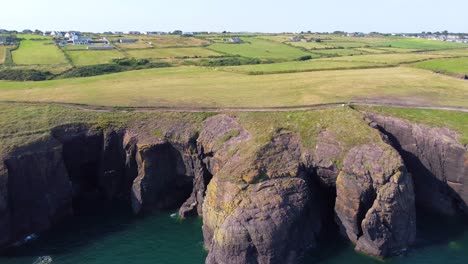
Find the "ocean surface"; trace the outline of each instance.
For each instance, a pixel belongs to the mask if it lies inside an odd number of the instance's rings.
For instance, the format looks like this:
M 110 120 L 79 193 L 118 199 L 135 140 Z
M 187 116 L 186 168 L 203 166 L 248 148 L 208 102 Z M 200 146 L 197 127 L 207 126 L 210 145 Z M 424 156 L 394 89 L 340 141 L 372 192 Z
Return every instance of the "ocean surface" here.
M 78 216 L 71 220 L 57 227 L 51 232 L 24 246 L 11 250 L 0 257 L 0 264 L 33 264 L 39 256 L 50 256 L 55 264 L 180 264 L 204 263 L 206 255 L 202 242 L 201 219 L 180 220 L 173 216 L 173 212 L 165 212 L 143 217 L 135 217 L 125 210 L 103 210 Z M 326 241 L 322 241 L 320 247 L 309 252 L 302 263 L 355 264 L 387 263 L 392 264 L 468 264 L 468 225 L 458 220 L 448 219 L 442 219 L 428 215 L 418 215 L 419 222 L 425 222 L 418 227 L 418 245 L 404 255 L 383 261 L 356 253 L 349 244 L 340 239 L 338 235 L 331 235 Z

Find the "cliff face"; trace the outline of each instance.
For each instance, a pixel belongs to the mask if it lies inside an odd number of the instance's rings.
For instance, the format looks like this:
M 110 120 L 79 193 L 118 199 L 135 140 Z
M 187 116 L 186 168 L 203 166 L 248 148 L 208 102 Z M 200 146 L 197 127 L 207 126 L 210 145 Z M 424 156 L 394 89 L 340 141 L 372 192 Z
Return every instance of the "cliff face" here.
M 135 213 L 144 213 L 162 209 L 180 207 L 180 217 L 203 216 L 204 245 L 208 250 L 207 263 L 297 263 L 305 251 L 319 243 L 319 234 L 325 225 L 335 222 L 344 237 L 356 245 L 356 250 L 375 256 L 391 256 L 406 250 L 414 242 L 416 231 L 415 201 L 440 212 L 453 213 L 466 210 L 466 151 L 456 140 L 456 136 L 445 130 L 428 132 L 427 128 L 410 124 L 404 121 L 376 115 L 369 115 L 389 137 L 393 147 L 381 139 L 379 132 L 369 127 L 358 115 L 352 126 L 357 131 L 344 131 L 333 122 L 317 124 L 299 129 L 287 129 L 300 125 L 275 124 L 269 120 L 256 119 L 248 121 L 234 115 L 219 114 L 208 118 L 197 128 L 192 124 L 175 122 L 164 126 L 164 132 L 155 124 L 136 124 L 123 129 L 94 129 L 84 125 L 71 125 L 54 128 L 48 137 L 10 152 L 0 164 L 0 245 L 8 245 L 30 234 L 50 229 L 55 223 L 73 215 L 76 210 L 99 201 L 105 203 L 127 203 Z M 362 142 L 343 133 L 369 134 L 370 141 Z M 313 138 L 308 144 L 304 135 Z
M 206 138 L 202 132 L 198 142 L 216 142 L 231 130 L 239 130 L 236 135 L 214 149 L 209 145 L 205 147 L 212 150 L 211 164 L 213 180 L 209 183 L 203 209 L 205 246 L 209 249 L 207 263 L 296 263 L 305 250 L 316 245 L 318 235 L 324 222 L 333 221 L 333 219 L 327 219 L 321 207 L 327 197 L 323 195 L 323 188 L 336 188 L 336 221 L 342 229 L 344 236 L 356 244 L 356 249 L 365 253 L 380 256 L 390 256 L 405 250 L 414 242 L 416 226 L 413 186 L 411 178 L 397 152 L 390 146 L 383 143 L 357 146 L 344 153 L 345 142 L 341 142 L 330 132 L 325 130 L 320 133 L 314 150 L 303 146 L 297 134 L 280 130 L 270 141 L 258 146 L 257 150 L 247 155 L 249 147 L 243 152 L 243 146 L 255 145 L 255 136 L 244 130 L 230 116 L 216 116 L 206 120 L 203 127 L 210 127 L 210 124 L 226 124 L 225 130 L 213 135 L 213 129 Z M 338 166 L 343 154 L 345 155 L 342 168 Z
M 422 125 L 412 124 L 406 121 L 393 117 L 371 113 L 367 113 L 367 118 L 374 122 L 373 125 L 387 135 L 389 139 L 400 153 L 409 171 L 413 176 L 415 184 L 416 201 L 419 206 L 433 211 L 439 213 L 448 215 L 463 214 L 468 215 L 468 157 L 466 147 L 458 142 L 458 135 L 454 132 L 445 128 L 432 128 Z
M 7 245 L 21 240 L 27 235 L 48 230 L 56 223 L 74 214 L 74 210 L 79 210 L 87 206 L 94 206 L 104 203 L 130 203 L 135 213 L 141 213 L 160 209 L 177 207 L 185 201 L 192 190 L 193 171 L 192 166 L 194 156 L 190 152 L 191 143 L 180 144 L 179 141 L 171 142 L 128 130 L 95 130 L 83 125 L 73 125 L 54 128 L 50 136 L 38 142 L 22 147 L 6 156 L 0 168 L 0 245 Z

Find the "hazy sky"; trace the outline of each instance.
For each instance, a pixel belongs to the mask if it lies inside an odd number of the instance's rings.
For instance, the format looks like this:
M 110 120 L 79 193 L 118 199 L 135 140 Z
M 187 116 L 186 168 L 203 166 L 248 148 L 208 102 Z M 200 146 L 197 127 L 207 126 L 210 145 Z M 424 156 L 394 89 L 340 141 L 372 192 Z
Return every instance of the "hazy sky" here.
M 232 0 L 228 1 L 216 0 L 82 0 L 75 1 L 57 0 L 1 0 L 0 11 L 0 28 L 13 29 L 69 30 L 92 31 L 119 31 L 138 30 L 171 31 L 177 29 L 188 31 L 249 31 L 270 32 L 325 31 L 341 30 L 346 31 L 415 32 L 448 30 L 454 32 L 468 32 L 468 0 L 320 0 Z

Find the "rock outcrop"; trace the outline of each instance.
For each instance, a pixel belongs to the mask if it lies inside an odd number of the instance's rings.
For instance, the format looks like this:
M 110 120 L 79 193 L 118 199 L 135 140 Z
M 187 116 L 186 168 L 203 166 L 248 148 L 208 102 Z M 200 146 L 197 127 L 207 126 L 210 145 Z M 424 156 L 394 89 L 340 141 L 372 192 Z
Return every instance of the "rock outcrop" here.
M 448 215 L 463 214 L 468 215 L 468 156 L 466 147 L 459 143 L 458 136 L 455 132 L 445 128 L 431 128 L 424 125 L 412 124 L 407 121 L 393 117 L 387 116 L 379 114 L 369 113 L 365 115 L 372 121 L 374 126 L 387 135 L 390 141 L 400 153 L 409 171 L 413 176 L 415 185 L 416 201 L 418 206 L 422 208 L 426 208 L 435 212 Z
M 345 158 L 343 169 L 340 173 L 336 184 L 337 188 L 337 195 L 335 208 L 337 219 L 343 234 L 356 244 L 356 250 L 376 256 L 389 256 L 398 254 L 405 250 L 414 242 L 416 233 L 416 223 L 415 206 L 412 180 L 396 151 L 390 148 L 384 148 L 375 144 L 356 147 L 350 150 Z
M 291 133 L 281 133 L 257 151 L 248 150 L 254 136 L 240 126 L 234 118 L 222 115 L 205 120 L 207 131 L 201 131 L 199 142 L 207 153 L 213 153 L 208 164 L 213 177 L 208 187 L 203 206 L 203 230 L 205 245 L 209 251 L 206 263 L 296 263 L 306 249 L 316 245 L 316 238 L 321 226 L 321 220 L 319 208 L 319 200 L 313 186 L 307 179 L 309 175 L 301 165 L 301 151 L 298 137 Z M 213 124 L 224 124 L 223 128 L 211 129 Z
M 214 151 L 211 159 L 213 178 L 208 187 L 203 207 L 205 245 L 209 251 L 206 263 L 296 263 L 305 250 L 316 245 L 318 235 L 324 222 L 330 220 L 322 213 L 321 206 L 328 197 L 323 195 L 319 189 L 324 187 L 337 189 L 336 212 L 337 223 L 342 227 L 344 236 L 356 244 L 356 250 L 376 256 L 390 256 L 404 251 L 414 242 L 416 229 L 415 207 L 412 180 L 397 152 L 390 146 L 382 142 L 378 144 L 357 146 L 345 153 L 342 147 L 344 143 L 338 141 L 334 135 L 324 129 L 318 136 L 319 140 L 313 150 L 303 147 L 299 135 L 285 131 L 278 131 L 271 141 L 259 146 L 254 135 L 245 135 L 246 131 L 242 131 Z M 217 136 L 210 133 L 210 142 L 215 142 L 230 130 L 239 128 L 234 120 L 227 116 L 217 116 L 204 122 L 231 124 Z M 250 152 L 252 144 L 257 144 L 256 151 Z M 204 138 L 200 137 L 200 142 L 207 142 Z M 344 167 L 339 168 L 340 162 Z

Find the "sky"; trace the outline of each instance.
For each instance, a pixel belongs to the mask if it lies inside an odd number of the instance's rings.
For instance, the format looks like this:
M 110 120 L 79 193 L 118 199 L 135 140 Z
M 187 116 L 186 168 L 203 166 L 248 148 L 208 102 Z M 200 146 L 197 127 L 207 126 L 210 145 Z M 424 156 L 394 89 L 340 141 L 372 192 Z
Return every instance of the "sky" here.
M 74 30 L 94 32 L 113 31 L 172 31 L 178 29 L 185 31 L 227 31 L 270 32 L 274 33 L 307 31 L 320 32 L 328 32 L 339 30 L 350 32 L 370 32 L 374 31 L 390 33 L 432 31 L 468 32 L 468 0 L 321 0 L 229 0 L 82 0 L 76 1 L 54 0 L 1 0 L 0 11 L 0 29 L 19 30 L 27 29 L 54 30 Z

